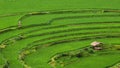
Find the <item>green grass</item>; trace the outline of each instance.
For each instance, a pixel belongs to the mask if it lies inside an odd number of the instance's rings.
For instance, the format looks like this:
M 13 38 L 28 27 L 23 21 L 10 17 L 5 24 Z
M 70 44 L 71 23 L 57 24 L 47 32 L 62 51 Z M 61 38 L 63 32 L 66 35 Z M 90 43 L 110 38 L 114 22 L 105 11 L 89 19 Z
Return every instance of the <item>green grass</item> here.
M 74 57 L 73 58 L 65 57 L 58 58 L 57 60 L 61 61 L 65 61 L 66 65 L 62 67 L 60 64 L 56 63 L 55 67 L 53 67 L 49 64 L 48 63 L 54 55 L 61 54 L 68 52 L 74 51 L 77 49 L 82 49 L 83 47 L 90 46 L 90 43 L 94 41 L 98 41 L 102 42 L 106 45 L 120 45 L 120 35 L 119 37 L 120 31 L 120 11 L 119 0 L 93 0 L 89 1 L 85 0 L 60 0 L 62 1 L 54 0 L 47 1 L 43 0 L 18 0 L 20 1 L 14 0 L 0 0 L 0 68 L 27 68 L 27 66 L 31 67 L 32 68 L 81 68 L 105 68 L 107 67 L 116 65 L 120 60 L 119 61 L 120 55 L 119 57 L 120 50 L 110 50 L 96 51 L 96 54 L 92 56 L 78 58 Z M 19 20 L 23 26 L 19 27 L 18 28 L 18 24 Z M 102 54 L 103 55 L 98 55 L 98 54 Z M 22 59 L 19 57 L 22 56 Z M 106 54 L 103 53 L 108 53 Z
M 0 54 L 0 59 L 1 63 L 0 61 L 0 67 L 2 67 L 4 65 L 5 61 L 3 58 L 3 56 L 4 55 Z
M 89 45 L 90 42 L 94 41 L 94 40 L 89 40 L 89 41 L 82 41 L 81 43 L 79 40 L 78 42 L 66 43 L 65 44 L 59 44 L 51 47 L 47 47 L 47 48 L 40 49 L 34 53 L 30 55 L 29 55 L 26 57 L 26 60 L 25 60 L 28 64 L 31 65 L 33 68 L 39 68 L 39 67 L 43 67 L 44 68 L 47 66 L 49 68 L 49 65 L 48 64 L 46 64 L 48 62 L 48 60 L 50 60 L 51 56 L 52 56 L 57 53 L 64 52 L 64 51 L 73 50 L 77 48 L 83 47 L 87 45 Z M 70 64 L 70 67 L 69 64 L 68 65 L 67 67 L 64 68 L 69 68 L 69 67 L 73 68 L 73 67 L 77 67 L 78 64 L 78 67 L 84 68 L 83 67 L 86 68 L 86 65 L 89 65 L 90 64 L 91 65 L 91 68 L 92 68 L 92 65 L 94 67 L 98 65 L 95 65 L 96 62 L 98 61 L 95 60 L 94 62 L 92 62 L 93 60 L 92 59 L 89 59 L 89 62 L 87 62 L 88 60 L 86 60 L 84 61 L 84 58 L 77 59 L 78 61 L 76 61 L 76 63 L 74 62 L 72 62 L 76 64 L 75 66 L 74 65 L 72 66 L 72 63 Z M 108 59 L 105 60 L 110 63 L 110 61 L 115 61 L 115 62 L 113 62 L 110 64 L 117 62 L 118 60 L 115 59 L 118 59 L 119 56 L 114 56 L 114 58 L 109 56 L 110 58 L 109 58 L 109 61 L 107 61 Z M 111 43 L 109 41 L 106 41 L 106 43 L 110 44 L 114 42 L 114 43 L 119 43 L 118 41 L 116 42 L 114 41 L 115 39 L 108 39 L 112 41 Z M 85 65 L 85 66 L 81 66 L 82 65 L 82 61 L 84 61 L 85 62 L 86 61 L 86 63 L 83 64 L 83 65 Z M 107 39 L 100 39 L 99 41 L 104 41 L 104 40 L 107 40 Z M 93 58 L 93 59 L 99 59 L 99 58 Z M 104 63 L 105 61 L 103 60 L 103 65 L 104 65 Z M 108 66 L 106 65 L 107 63 L 106 63 L 105 66 L 102 67 Z M 37 64 L 37 66 L 34 66 L 35 64 Z M 110 59 L 113 58 L 113 60 Z M 91 63 L 90 60 L 92 60 Z M 33 62 L 30 62 L 30 61 L 33 61 Z M 100 57 L 99 55 L 98 57 Z M 33 60 L 32 58 L 34 58 Z M 40 60 L 41 62 L 39 62 Z M 98 64 L 100 63 L 98 62 Z M 39 64 L 41 64 L 40 66 Z M 102 68 L 101 66 L 100 68 Z M 35 62 L 38 62 L 38 63 Z M 41 55 L 43 55 L 41 56 Z M 38 58 L 38 57 L 40 57 Z M 87 57 L 86 58 L 87 59 Z M 108 58 L 106 57 L 106 58 Z M 42 64 L 42 63 L 44 63 Z M 87 64 L 85 65 L 85 64 Z M 117 40 L 117 39 L 116 39 Z M 111 56 L 112 56 L 112 55 Z M 104 56 L 103 57 L 104 57 Z M 101 58 L 102 59 L 102 58 Z M 104 59 L 104 58 L 103 58 Z M 82 60 L 82 61 L 81 60 Z M 102 60 L 101 60 L 102 61 Z M 116 61 L 115 61 L 116 60 Z M 43 65 L 44 64 L 44 65 Z M 109 65 L 109 64 L 108 65 Z M 48 66 L 47 65 L 48 65 Z M 95 66 L 94 66 L 95 65 Z

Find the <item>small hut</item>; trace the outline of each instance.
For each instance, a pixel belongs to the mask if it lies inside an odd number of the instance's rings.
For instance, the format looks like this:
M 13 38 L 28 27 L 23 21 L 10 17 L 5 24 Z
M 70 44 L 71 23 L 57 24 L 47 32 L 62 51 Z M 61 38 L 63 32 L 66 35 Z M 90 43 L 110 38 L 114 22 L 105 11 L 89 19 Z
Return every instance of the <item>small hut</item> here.
M 91 43 L 92 48 L 95 50 L 102 50 L 103 48 L 103 44 L 104 43 L 95 41 Z

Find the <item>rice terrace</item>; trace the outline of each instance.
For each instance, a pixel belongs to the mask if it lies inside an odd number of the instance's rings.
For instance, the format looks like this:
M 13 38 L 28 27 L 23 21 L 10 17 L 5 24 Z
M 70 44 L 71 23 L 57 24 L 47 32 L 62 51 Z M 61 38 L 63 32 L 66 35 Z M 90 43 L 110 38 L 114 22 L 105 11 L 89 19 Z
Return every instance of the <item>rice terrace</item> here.
M 59 0 L 7 0 L 0 0 L 0 68 L 120 68 L 120 4 L 119 6 L 120 1 L 118 0 Z

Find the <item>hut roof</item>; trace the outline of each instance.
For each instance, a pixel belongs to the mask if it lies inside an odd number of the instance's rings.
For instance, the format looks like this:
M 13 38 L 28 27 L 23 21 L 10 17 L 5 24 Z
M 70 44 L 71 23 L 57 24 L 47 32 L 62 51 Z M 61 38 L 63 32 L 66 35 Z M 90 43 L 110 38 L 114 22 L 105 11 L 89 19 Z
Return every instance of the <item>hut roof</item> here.
M 98 46 L 103 43 L 95 41 L 91 43 L 91 46 Z

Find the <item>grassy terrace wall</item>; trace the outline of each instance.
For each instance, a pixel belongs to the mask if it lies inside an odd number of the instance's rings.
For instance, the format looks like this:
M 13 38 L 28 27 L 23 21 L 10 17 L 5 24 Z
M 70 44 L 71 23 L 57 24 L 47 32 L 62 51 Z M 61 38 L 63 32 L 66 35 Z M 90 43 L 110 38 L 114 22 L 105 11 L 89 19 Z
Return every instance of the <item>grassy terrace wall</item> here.
M 5 1 L 1 0 L 0 3 L 0 8 L 4 10 L 5 10 L 6 7 L 6 11 L 4 11 L 0 10 L 0 68 L 89 68 L 118 68 L 120 67 L 119 63 L 120 63 L 119 57 L 120 59 L 120 11 L 119 7 L 115 4 L 115 6 L 107 5 L 106 4 L 107 8 L 103 7 L 98 6 L 98 7 L 92 5 L 88 7 L 81 8 L 81 6 L 83 6 L 82 2 L 85 2 L 83 1 L 77 1 L 79 0 L 71 1 L 66 0 L 58 2 L 59 1 L 54 0 L 46 4 L 44 7 L 43 3 L 48 1 L 42 1 L 39 4 L 40 0 L 33 1 L 31 0 L 27 1 L 28 0 L 24 1 L 23 0 L 19 1 L 14 0 L 9 1 Z M 104 43 L 104 49 L 99 51 L 95 50 L 91 48 L 90 43 L 94 41 L 99 41 Z M 33 2 L 34 6 L 35 7 L 31 6 L 24 6 L 25 2 L 29 2 L 32 6 L 32 2 Z M 67 4 L 67 6 L 66 7 L 64 2 L 74 3 L 72 4 Z M 15 10 L 13 12 L 13 4 L 17 7 L 14 7 Z M 96 5 L 98 5 L 100 1 L 96 1 Z M 53 2 L 59 5 L 53 5 Z M 9 7 L 5 4 L 10 4 L 10 7 Z M 23 6 L 18 4 L 23 3 Z M 59 4 L 62 2 L 63 6 Z M 36 5 L 37 1 L 39 5 Z M 81 5 L 77 4 L 81 2 Z M 76 8 L 78 5 L 80 8 Z M 118 9 L 113 9 L 116 7 Z M 40 6 L 41 4 L 41 7 L 37 7 Z

